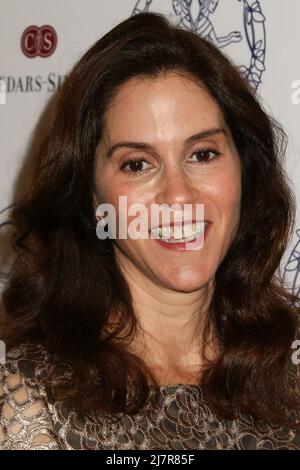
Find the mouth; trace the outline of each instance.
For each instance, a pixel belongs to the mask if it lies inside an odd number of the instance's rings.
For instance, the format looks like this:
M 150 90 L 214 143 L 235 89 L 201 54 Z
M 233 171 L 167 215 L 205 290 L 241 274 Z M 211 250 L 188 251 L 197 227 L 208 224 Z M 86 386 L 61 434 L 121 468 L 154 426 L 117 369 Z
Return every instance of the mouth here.
M 208 221 L 197 221 L 199 222 L 179 223 L 171 224 L 167 226 L 161 226 L 153 228 L 149 231 L 151 234 L 151 238 L 157 239 L 170 244 L 184 244 L 188 242 L 192 242 L 203 233 L 210 222 Z

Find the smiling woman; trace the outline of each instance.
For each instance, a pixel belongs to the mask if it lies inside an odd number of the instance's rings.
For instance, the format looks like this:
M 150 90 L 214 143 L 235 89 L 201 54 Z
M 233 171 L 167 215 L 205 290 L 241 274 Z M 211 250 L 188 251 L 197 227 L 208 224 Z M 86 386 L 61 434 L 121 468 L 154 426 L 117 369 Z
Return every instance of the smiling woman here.
M 196 253 L 182 252 L 184 247 L 157 240 L 127 238 L 122 241 L 117 234 L 115 245 L 116 258 L 127 272 L 135 300 L 143 312 L 140 321 L 157 340 L 161 336 L 162 343 L 167 343 L 171 361 L 164 357 L 163 351 L 158 352 L 160 359 L 166 370 L 186 368 L 186 364 L 181 364 L 182 352 L 178 347 L 178 334 L 174 331 L 174 338 L 161 327 L 161 314 L 170 316 L 178 329 L 180 322 L 185 334 L 181 347 L 197 345 L 202 335 L 194 335 L 195 329 L 203 315 L 199 315 L 204 297 L 211 297 L 212 281 L 216 269 L 224 258 L 235 235 L 240 217 L 241 183 L 241 169 L 239 156 L 219 106 L 196 80 L 180 73 L 171 72 L 167 75 L 154 78 L 134 78 L 127 81 L 114 97 L 104 115 L 104 132 L 96 152 L 95 189 L 97 204 L 108 202 L 115 208 L 118 216 L 118 200 L 121 195 L 126 195 L 128 206 L 137 202 L 144 205 L 150 215 L 152 204 L 190 205 L 195 213 L 196 204 L 204 204 L 205 218 L 210 225 L 203 249 Z M 149 280 L 151 284 L 151 295 L 148 300 L 150 308 L 145 305 L 145 295 L 149 290 Z M 151 342 L 151 350 L 157 351 L 158 346 Z
M 191 32 L 175 27 L 160 14 L 144 13 L 123 21 L 92 46 L 68 75 L 51 109 L 50 119 L 36 159 L 30 192 L 13 209 L 11 215 L 16 228 L 12 241 L 17 254 L 3 296 L 5 315 L 2 334 L 8 349 L 6 364 L 1 367 L 1 449 L 263 449 L 300 449 L 300 406 L 298 369 L 291 359 L 293 341 L 298 337 L 299 319 L 296 298 L 286 290 L 276 272 L 294 226 L 295 202 L 283 169 L 286 136 L 278 123 L 266 114 L 251 88 L 231 62 L 211 43 Z M 117 222 L 123 217 L 120 198 L 125 197 L 129 208 L 139 202 L 149 217 L 153 206 L 175 206 L 180 213 L 186 204 L 192 208 L 187 230 L 197 229 L 199 204 L 204 208 L 202 242 L 195 251 L 187 249 L 190 231 L 174 242 L 175 219 L 166 228 L 160 219 L 157 226 L 147 226 L 149 234 L 158 233 L 161 239 L 124 236 L 100 240 L 96 235 L 97 209 L 103 203 L 115 208 Z M 135 214 L 129 210 L 128 227 Z

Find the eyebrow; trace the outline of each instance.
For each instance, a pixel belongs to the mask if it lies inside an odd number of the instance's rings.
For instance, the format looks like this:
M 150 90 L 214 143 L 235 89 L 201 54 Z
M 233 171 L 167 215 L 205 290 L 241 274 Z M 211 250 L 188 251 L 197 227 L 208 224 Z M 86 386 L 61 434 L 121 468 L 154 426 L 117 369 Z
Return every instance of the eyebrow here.
M 109 149 L 106 153 L 106 158 L 109 159 L 116 150 L 122 148 L 129 148 L 150 151 L 154 148 L 151 144 L 143 142 L 127 141 L 120 141 L 109 148 Z M 223 128 L 214 128 L 210 129 L 204 130 L 187 138 L 184 142 L 184 146 L 192 143 L 195 141 L 207 138 L 215 135 L 222 134 L 227 136 L 227 131 Z

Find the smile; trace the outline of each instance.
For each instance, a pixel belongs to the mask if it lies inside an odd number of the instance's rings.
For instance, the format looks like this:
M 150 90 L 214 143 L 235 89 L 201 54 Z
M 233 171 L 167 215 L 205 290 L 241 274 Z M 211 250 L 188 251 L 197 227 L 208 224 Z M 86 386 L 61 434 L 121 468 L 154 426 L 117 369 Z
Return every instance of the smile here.
M 183 231 L 184 236 L 182 236 L 182 226 L 176 227 L 158 227 L 151 230 L 151 234 L 154 238 L 158 239 L 163 242 L 172 244 L 179 243 L 184 243 L 191 242 L 195 240 L 197 236 L 203 233 L 209 222 L 199 222 L 195 223 L 189 224 L 184 224 Z

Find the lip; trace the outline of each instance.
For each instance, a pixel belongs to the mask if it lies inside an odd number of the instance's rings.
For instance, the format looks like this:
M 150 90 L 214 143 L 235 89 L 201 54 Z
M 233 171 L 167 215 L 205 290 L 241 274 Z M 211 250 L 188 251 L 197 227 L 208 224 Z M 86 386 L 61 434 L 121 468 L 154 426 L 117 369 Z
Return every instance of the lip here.
M 180 221 L 174 221 L 169 223 L 171 224 L 161 224 L 157 226 L 153 227 L 152 226 L 149 230 L 149 233 L 151 233 L 151 230 L 159 228 L 169 227 L 180 226 L 191 225 L 189 224 L 204 222 L 204 223 L 208 223 L 209 226 L 212 222 L 208 220 L 199 220 L 193 219 L 195 220 L 184 221 L 186 220 Z
M 209 233 L 210 228 L 212 224 L 212 223 L 207 221 L 208 223 L 203 233 L 197 235 L 195 241 L 191 242 L 183 243 L 168 243 L 164 242 L 159 239 L 153 239 L 153 241 L 157 242 L 162 247 L 169 250 L 176 251 L 194 251 L 199 249 L 200 245 L 202 245 L 206 239 Z

